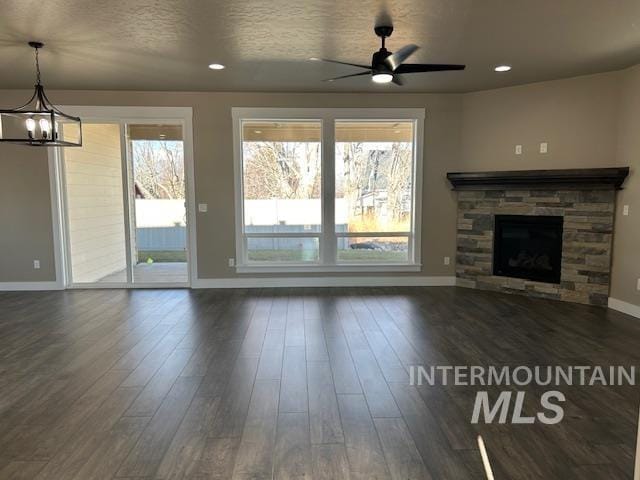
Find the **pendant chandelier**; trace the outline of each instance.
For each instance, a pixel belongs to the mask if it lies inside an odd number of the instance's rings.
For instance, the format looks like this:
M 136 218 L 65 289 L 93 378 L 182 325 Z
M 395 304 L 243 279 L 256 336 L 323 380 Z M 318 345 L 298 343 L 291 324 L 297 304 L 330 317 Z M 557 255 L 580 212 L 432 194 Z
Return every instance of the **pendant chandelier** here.
M 82 127 L 80 118 L 65 114 L 50 102 L 45 93 L 41 80 L 39 61 L 39 50 L 44 47 L 44 43 L 31 41 L 28 45 L 35 50 L 36 83 L 34 92 L 30 100 L 22 106 L 11 110 L 0 110 L 0 142 L 4 142 L 34 146 L 62 146 L 67 147 L 82 146 Z

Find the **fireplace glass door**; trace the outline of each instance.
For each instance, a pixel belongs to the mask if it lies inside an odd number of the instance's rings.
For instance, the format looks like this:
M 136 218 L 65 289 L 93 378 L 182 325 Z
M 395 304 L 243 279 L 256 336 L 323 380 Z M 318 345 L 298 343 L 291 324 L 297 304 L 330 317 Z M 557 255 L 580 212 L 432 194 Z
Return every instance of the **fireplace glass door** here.
M 559 284 L 561 276 L 563 217 L 554 216 L 495 215 L 494 247 L 493 258 L 494 275 L 519 278 L 549 283 Z

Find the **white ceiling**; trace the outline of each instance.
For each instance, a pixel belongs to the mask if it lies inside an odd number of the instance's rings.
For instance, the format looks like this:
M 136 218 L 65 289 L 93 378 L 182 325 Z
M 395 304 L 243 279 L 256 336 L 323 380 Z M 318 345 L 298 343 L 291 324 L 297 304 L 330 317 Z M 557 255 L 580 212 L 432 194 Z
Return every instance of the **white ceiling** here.
M 49 88 L 82 89 L 230 91 L 464 92 L 618 69 L 640 62 L 640 0 L 390 0 L 386 1 L 345 0 L 3 0 L 0 15 L 0 88 L 31 88 L 34 78 L 32 53 L 25 42 L 36 39 L 48 44 L 41 55 L 44 85 Z M 386 47 L 391 51 L 411 42 L 422 47 L 409 61 L 416 63 L 465 63 L 467 71 L 405 75 L 406 86 L 376 85 L 366 76 L 330 83 L 320 81 L 324 78 L 358 72 L 355 68 L 307 61 L 309 57 L 322 57 L 357 63 L 370 63 L 371 54 L 379 48 L 379 40 L 372 31 L 377 18 L 386 14 L 392 18 L 395 30 Z M 513 70 L 505 74 L 494 73 L 493 66 L 504 63 L 513 64 Z M 215 62 L 227 65 L 224 71 L 210 71 L 206 65 Z

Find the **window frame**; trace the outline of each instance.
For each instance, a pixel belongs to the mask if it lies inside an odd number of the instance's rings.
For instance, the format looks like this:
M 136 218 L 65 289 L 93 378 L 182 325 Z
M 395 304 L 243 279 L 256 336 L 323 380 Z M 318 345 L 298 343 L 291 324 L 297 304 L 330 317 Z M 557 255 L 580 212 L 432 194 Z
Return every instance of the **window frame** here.
M 306 108 L 232 107 L 235 201 L 236 273 L 352 272 L 415 272 L 421 270 L 421 240 L 423 153 L 425 108 Z M 319 232 L 279 234 L 245 234 L 244 229 L 244 200 L 242 126 L 244 121 L 272 121 L 276 122 L 299 121 L 319 121 L 321 129 L 321 224 Z M 412 182 L 412 212 L 410 232 L 349 232 L 336 234 L 335 227 L 335 130 L 337 121 L 410 121 L 414 123 Z M 408 236 L 408 262 L 339 262 L 337 256 L 338 237 L 373 237 Z M 302 237 L 319 239 L 319 254 L 317 262 L 248 262 L 247 239 L 259 236 L 273 238 Z

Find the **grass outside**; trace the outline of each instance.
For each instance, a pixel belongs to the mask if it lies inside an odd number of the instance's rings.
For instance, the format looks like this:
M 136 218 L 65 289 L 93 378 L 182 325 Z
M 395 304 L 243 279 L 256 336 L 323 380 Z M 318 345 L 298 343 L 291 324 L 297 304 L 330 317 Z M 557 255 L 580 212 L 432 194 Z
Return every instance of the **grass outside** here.
M 352 249 L 346 250 L 338 250 L 338 260 L 343 261 L 374 261 L 382 263 L 389 262 L 406 262 L 408 253 L 406 251 L 382 250 Z
M 381 263 L 392 262 L 407 262 L 407 251 L 388 251 L 378 250 L 350 249 L 348 250 L 340 250 L 338 253 L 338 260 L 343 262 L 358 261 L 372 261 Z M 270 262 L 285 261 L 292 262 L 317 261 L 316 252 L 305 252 L 298 250 L 253 250 L 248 253 L 249 261 L 262 262 Z
M 248 258 L 250 261 L 261 262 L 310 262 L 317 261 L 317 252 L 312 250 L 307 251 L 278 249 L 279 250 L 250 250 L 248 253 Z
M 370 261 L 382 263 L 407 261 L 407 251 L 352 249 L 338 251 L 338 260 L 345 262 Z M 294 262 L 317 261 L 317 252 L 313 251 L 288 250 L 282 249 L 280 250 L 254 250 L 249 252 L 249 260 L 259 262 L 276 262 L 280 261 L 289 262 Z M 185 262 L 187 261 L 186 251 L 138 251 L 138 263 L 146 263 L 149 258 L 156 262 L 164 263 Z
M 154 262 L 168 263 L 181 262 L 187 262 L 187 256 L 186 251 L 182 251 L 138 251 L 138 263 L 146 263 L 150 257 Z

